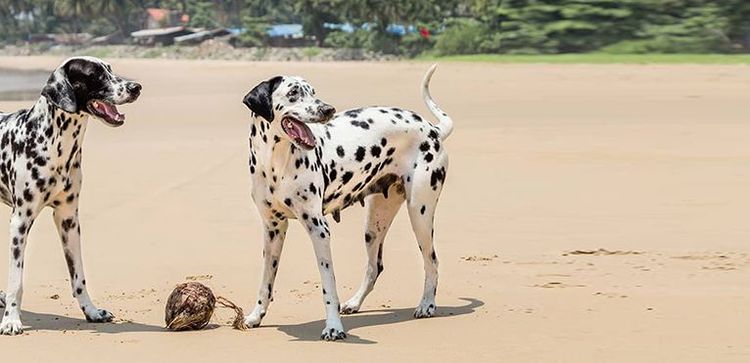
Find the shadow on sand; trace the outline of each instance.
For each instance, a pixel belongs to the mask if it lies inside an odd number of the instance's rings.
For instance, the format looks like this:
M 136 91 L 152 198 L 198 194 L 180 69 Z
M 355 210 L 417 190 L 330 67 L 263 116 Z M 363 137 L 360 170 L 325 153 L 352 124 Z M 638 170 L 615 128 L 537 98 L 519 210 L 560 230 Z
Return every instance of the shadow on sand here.
M 22 313 L 22 319 L 26 331 L 74 331 L 111 334 L 134 332 L 165 332 L 167 331 L 164 327 L 126 321 L 111 323 L 88 323 L 83 316 L 77 318 L 59 315 L 43 313 L 38 313 L 24 310 Z
M 87 323 L 83 317 L 77 318 L 52 314 L 23 311 L 22 319 L 26 326 L 26 331 L 75 331 L 110 334 L 134 332 L 168 332 L 164 327 L 127 321 L 112 323 Z M 401 309 L 384 309 L 363 311 L 353 315 L 342 315 L 342 321 L 349 333 L 349 337 L 342 343 L 355 344 L 374 344 L 378 342 L 365 339 L 350 333 L 359 328 L 400 323 L 414 320 L 413 314 L 414 308 L 403 308 Z M 325 324 L 325 320 L 316 320 L 304 323 L 289 325 L 267 325 L 260 328 L 275 328 L 293 338 L 292 341 L 318 341 L 321 331 Z M 476 309 L 484 305 L 483 301 L 473 298 L 459 298 L 468 303 L 460 306 L 439 306 L 437 313 L 432 319 L 438 319 L 475 313 Z M 204 329 L 209 330 L 219 328 L 217 324 L 211 324 Z
M 342 341 L 343 343 L 354 344 L 375 344 L 378 342 L 365 339 L 350 333 L 358 328 L 394 324 L 414 320 L 413 313 L 415 308 L 403 308 L 401 309 L 384 309 L 363 311 L 353 315 L 342 315 L 342 322 L 348 333 L 348 338 Z M 278 326 L 264 326 L 268 328 L 275 328 L 294 338 L 292 341 L 318 341 L 320 338 L 320 334 L 325 324 L 325 320 L 317 320 L 299 324 Z M 460 306 L 438 306 L 437 315 L 430 319 L 438 319 L 474 313 L 478 308 L 484 305 L 483 301 L 473 298 L 460 298 L 468 303 Z

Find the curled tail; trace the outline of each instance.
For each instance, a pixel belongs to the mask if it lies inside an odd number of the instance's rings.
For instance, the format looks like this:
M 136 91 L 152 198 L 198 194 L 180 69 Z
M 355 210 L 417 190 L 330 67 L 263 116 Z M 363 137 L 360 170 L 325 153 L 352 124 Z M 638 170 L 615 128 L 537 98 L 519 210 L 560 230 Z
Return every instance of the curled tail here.
M 438 106 L 432 98 L 429 89 L 429 84 L 433 74 L 436 70 L 437 64 L 433 64 L 424 76 L 422 83 L 422 97 L 427 107 L 434 116 L 438 119 L 438 123 L 436 126 L 439 131 L 441 139 L 445 139 L 450 135 L 453 130 L 453 120 L 441 109 Z

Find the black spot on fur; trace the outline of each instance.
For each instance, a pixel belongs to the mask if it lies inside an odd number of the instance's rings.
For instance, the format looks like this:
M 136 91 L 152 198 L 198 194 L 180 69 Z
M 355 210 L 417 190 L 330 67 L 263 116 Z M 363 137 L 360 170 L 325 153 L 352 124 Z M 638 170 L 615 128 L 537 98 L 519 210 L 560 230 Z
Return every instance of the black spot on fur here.
M 372 156 L 377 158 L 378 157 L 380 156 L 381 152 L 381 148 L 375 145 L 371 147 L 370 151 Z
M 365 147 L 359 146 L 356 151 L 355 156 L 356 161 L 360 162 L 364 159 L 366 151 Z
M 350 171 L 346 171 L 342 176 L 342 180 L 343 184 L 347 184 L 351 179 L 353 177 L 353 173 Z

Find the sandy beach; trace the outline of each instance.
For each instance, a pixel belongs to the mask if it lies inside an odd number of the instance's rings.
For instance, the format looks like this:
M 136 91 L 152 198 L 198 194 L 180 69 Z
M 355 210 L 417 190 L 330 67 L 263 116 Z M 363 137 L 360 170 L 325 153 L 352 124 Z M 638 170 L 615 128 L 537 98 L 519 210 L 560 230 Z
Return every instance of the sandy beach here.
M 240 99 L 256 83 L 280 73 L 305 76 L 316 88 L 318 95 L 341 110 L 363 105 L 396 105 L 429 115 L 419 96 L 419 82 L 429 63 L 270 63 L 110 59 L 115 71 L 144 84 L 140 101 L 122 108 L 128 123 L 116 130 L 90 120 L 83 155 L 84 183 L 81 205 L 82 240 L 89 291 L 96 303 L 117 315 L 115 324 L 87 324 L 71 296 L 63 253 L 48 209 L 36 220 L 27 250 L 23 317 L 27 333 L 18 337 L 0 337 L 3 360 L 20 362 L 245 361 L 572 362 L 750 362 L 750 152 L 750 67 L 709 65 L 509 65 L 474 63 L 441 63 L 431 85 L 433 97 L 455 120 L 456 130 L 446 143 L 452 160 L 436 218 L 436 249 L 441 262 L 437 318 L 414 321 L 412 313 L 421 296 L 422 261 L 403 207 L 385 242 L 384 271 L 361 313 L 342 318 L 350 336 L 345 342 L 328 343 L 318 340 L 324 317 L 318 273 L 310 241 L 297 222 L 291 223 L 269 312 L 260 328 L 241 332 L 228 327 L 231 311 L 219 309 L 207 331 L 177 333 L 164 331 L 164 302 L 174 285 L 192 277 L 246 308 L 252 306 L 260 279 L 261 245 L 259 218 L 250 198 L 247 164 L 248 111 Z M 333 250 L 339 294 L 345 301 L 356 291 L 364 269 L 363 209 L 358 205 L 342 212 L 342 223 L 333 223 Z M 49 57 L 0 57 L 0 68 L 52 70 L 61 60 Z M 0 102 L 0 111 L 30 107 L 32 102 Z M 1 266 L 0 289 L 4 290 L 8 267 Z M 7 221 L 11 209 L 1 207 L 0 220 Z M 0 235 L 8 236 L 8 223 L 0 223 Z M 7 261 L 8 248 L 0 248 L 0 261 Z

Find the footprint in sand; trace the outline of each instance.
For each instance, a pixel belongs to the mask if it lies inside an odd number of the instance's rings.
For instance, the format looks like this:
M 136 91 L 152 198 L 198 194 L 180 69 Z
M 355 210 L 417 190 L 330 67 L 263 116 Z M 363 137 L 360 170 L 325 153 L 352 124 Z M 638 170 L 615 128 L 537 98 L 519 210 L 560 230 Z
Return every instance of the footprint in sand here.
M 726 271 L 737 270 L 742 266 L 746 266 L 750 261 L 745 253 L 721 252 L 698 253 L 676 256 L 672 256 L 673 259 L 677 259 L 685 261 L 692 261 L 705 263 L 700 268 L 704 270 Z
M 548 282 L 543 284 L 539 284 L 533 285 L 533 287 L 544 288 L 577 288 L 586 287 L 585 285 L 573 284 L 568 284 L 563 282 L 555 281 L 551 281 L 553 282 Z

